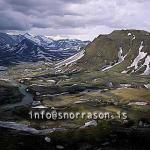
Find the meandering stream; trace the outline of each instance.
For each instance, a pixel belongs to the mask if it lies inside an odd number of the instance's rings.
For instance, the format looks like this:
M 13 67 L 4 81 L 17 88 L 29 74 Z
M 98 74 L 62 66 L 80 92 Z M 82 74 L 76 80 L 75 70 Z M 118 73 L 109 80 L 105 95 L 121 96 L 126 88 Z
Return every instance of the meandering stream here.
M 27 88 L 29 87 L 24 84 L 16 82 L 14 79 L 10 79 L 9 82 L 10 80 L 11 84 L 17 87 L 18 87 L 18 88 L 20 92 L 23 96 L 21 102 L 20 102 L 13 104 L 6 105 L 7 108 L 12 108 L 18 106 L 31 105 L 33 101 L 33 95 L 27 92 Z
M 57 131 L 63 131 L 67 129 L 62 128 L 52 128 L 48 129 L 38 130 L 34 128 L 30 127 L 27 125 L 21 123 L 6 121 L 0 121 L 0 127 L 4 128 L 13 129 L 20 131 L 28 132 L 28 133 L 40 135 L 45 135 L 52 132 Z M 16 82 L 16 81 L 12 79 L 8 81 L 12 82 L 10 83 L 13 85 L 17 86 L 20 92 L 23 96 L 22 101 L 18 103 L 6 105 L 6 106 L 2 108 L 5 109 L 10 109 L 18 106 L 31 105 L 33 101 L 33 95 L 27 92 L 27 88 L 28 88 L 27 86 L 21 83 Z

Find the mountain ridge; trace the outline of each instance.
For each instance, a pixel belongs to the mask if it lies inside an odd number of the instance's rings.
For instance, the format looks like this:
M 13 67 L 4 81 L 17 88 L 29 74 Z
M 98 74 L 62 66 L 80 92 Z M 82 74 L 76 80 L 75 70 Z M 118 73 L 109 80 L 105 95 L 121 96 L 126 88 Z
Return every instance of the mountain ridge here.
M 150 74 L 150 41 L 150 33 L 146 31 L 142 30 L 116 30 L 109 34 L 101 35 L 100 35 L 96 38 L 85 48 L 85 52 L 83 57 L 77 61 L 75 65 L 71 68 L 72 70 L 75 66 L 79 70 L 92 71 L 96 70 L 103 71 L 114 71 L 122 73 L 127 73 L 136 74 L 134 73 L 143 74 Z

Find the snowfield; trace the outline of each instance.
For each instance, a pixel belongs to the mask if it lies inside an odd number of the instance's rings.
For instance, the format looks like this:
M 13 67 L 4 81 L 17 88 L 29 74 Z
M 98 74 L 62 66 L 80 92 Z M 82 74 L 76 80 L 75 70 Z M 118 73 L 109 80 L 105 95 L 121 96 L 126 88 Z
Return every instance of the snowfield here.
M 132 71 L 130 72 L 133 73 L 139 71 L 141 68 L 146 67 L 145 71 L 141 74 L 144 75 L 149 75 L 150 73 L 150 58 L 149 54 L 148 56 L 146 52 L 142 52 L 143 47 L 144 49 L 143 41 L 142 41 L 139 48 L 139 52 L 135 59 L 132 62 L 131 60 L 131 65 L 127 67 L 127 70 L 124 70 L 120 73 L 128 73 L 128 71 Z M 130 48 L 129 52 L 124 56 L 123 55 L 123 51 L 121 46 L 118 52 L 118 62 L 113 65 L 108 66 L 101 70 L 101 71 L 105 71 L 110 69 L 115 66 L 123 62 L 126 57 L 131 50 Z M 145 59 L 143 65 L 142 63 L 139 67 L 139 65 L 143 59 Z M 132 40 L 134 40 L 135 39 L 135 35 L 134 34 Z M 129 36 L 131 36 L 130 34 L 129 32 Z
M 144 46 L 143 47 L 143 42 L 142 40 L 140 47 L 139 48 L 139 52 L 138 56 L 134 59 L 132 64 L 126 68 L 128 69 L 128 70 L 125 70 L 120 73 L 127 73 L 129 70 L 130 68 L 134 67 L 134 69 L 130 72 L 133 73 L 139 71 L 141 68 L 146 67 L 145 71 L 141 74 L 144 75 L 149 75 L 150 73 L 150 58 L 149 54 L 148 56 L 146 52 L 142 52 L 142 50 Z M 139 65 L 140 61 L 145 58 L 145 62 L 140 66 Z
M 83 50 L 78 53 L 60 62 L 56 64 L 55 70 L 56 69 L 62 66 L 66 66 L 75 62 L 83 57 L 85 53 L 85 50 Z

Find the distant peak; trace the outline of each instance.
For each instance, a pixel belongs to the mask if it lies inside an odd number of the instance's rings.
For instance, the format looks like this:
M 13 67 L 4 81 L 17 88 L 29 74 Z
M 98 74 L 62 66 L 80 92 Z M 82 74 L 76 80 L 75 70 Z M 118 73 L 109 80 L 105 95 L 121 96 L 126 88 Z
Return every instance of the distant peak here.
M 33 36 L 31 34 L 27 33 L 25 33 L 24 36 Z

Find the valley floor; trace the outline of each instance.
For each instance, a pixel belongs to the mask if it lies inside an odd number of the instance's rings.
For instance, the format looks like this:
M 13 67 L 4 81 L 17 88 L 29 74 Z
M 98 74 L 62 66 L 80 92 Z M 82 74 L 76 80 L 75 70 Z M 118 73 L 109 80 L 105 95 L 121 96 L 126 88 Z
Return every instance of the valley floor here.
M 18 150 L 22 149 L 51 150 L 55 149 L 80 150 L 144 150 L 149 149 L 150 137 L 150 79 L 148 76 L 123 74 L 112 72 L 102 72 L 98 71 L 92 72 L 64 73 L 55 73 L 55 70 L 45 65 L 38 64 L 37 66 L 32 67 L 32 65 L 26 65 L 10 68 L 6 71 L 1 71 L 0 77 L 0 147 L 4 150 Z M 61 112 L 77 112 L 81 113 L 84 112 L 88 113 L 101 112 L 108 112 L 114 115 L 119 113 L 125 113 L 127 116 L 113 118 L 109 119 L 104 118 L 102 119 L 84 118 L 60 120 L 54 119 L 47 120 L 46 118 L 42 119 L 31 119 L 29 113 L 31 111 L 40 111 L 45 110 Z

